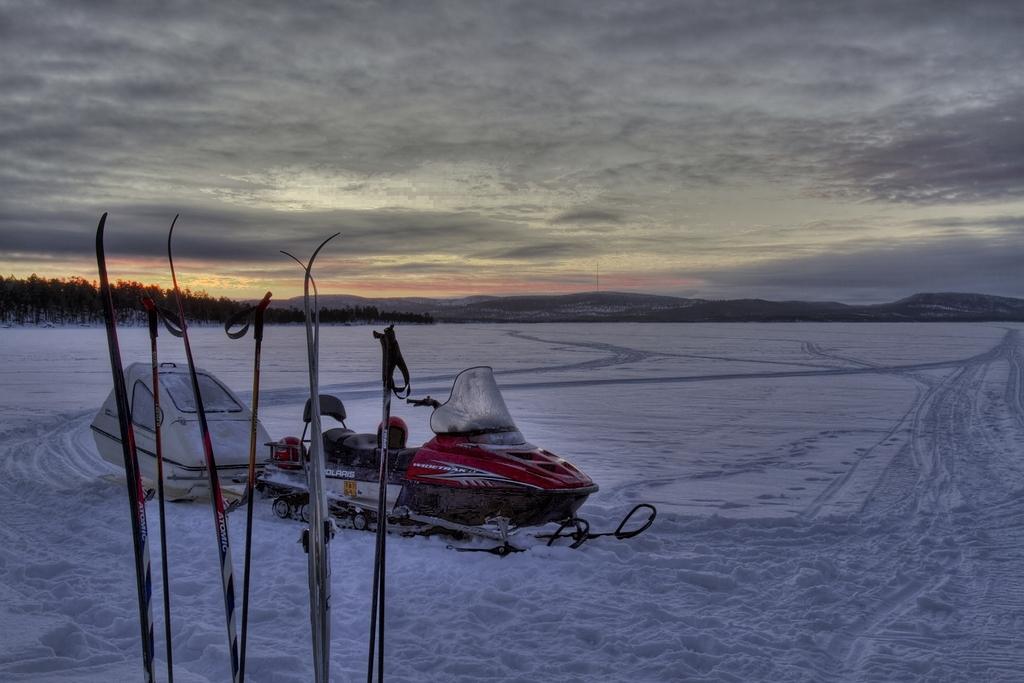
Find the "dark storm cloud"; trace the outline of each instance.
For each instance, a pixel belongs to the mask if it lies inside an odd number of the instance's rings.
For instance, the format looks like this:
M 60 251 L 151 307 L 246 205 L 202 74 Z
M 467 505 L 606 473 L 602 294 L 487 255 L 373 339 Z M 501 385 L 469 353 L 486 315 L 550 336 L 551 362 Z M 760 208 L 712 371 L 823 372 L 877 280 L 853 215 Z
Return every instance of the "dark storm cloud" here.
M 1000 215 L 981 218 L 970 218 L 955 216 L 939 218 L 922 219 L 914 222 L 917 225 L 931 227 L 956 228 L 969 228 L 988 227 L 1004 229 L 1024 229 L 1024 215 Z
M 174 3 L 132 13 L 132 5 L 91 4 L 72 12 L 63 4 L 7 7 L 8 22 L 18 28 L 1 54 L 16 73 L 47 84 L 39 100 L 18 103 L 13 113 L 46 112 L 46 117 L 12 117 L 12 131 L 22 140 L 45 141 L 64 132 L 80 145 L 114 144 L 144 133 L 148 147 L 183 143 L 267 163 L 292 154 L 312 162 L 344 149 L 351 168 L 384 169 L 435 159 L 503 158 L 515 164 L 541 163 L 557 153 L 585 154 L 584 147 L 617 143 L 646 153 L 662 148 L 665 174 L 688 177 L 708 159 L 682 161 L 671 156 L 689 138 L 736 141 L 720 153 L 741 160 L 758 156 L 785 119 L 772 111 L 770 100 L 756 107 L 759 94 L 793 99 L 793 105 L 835 100 L 847 91 L 852 101 L 924 72 L 922 51 L 940 87 L 962 69 L 964 81 L 983 71 L 993 81 L 992 62 L 1007 64 L 1022 53 L 1005 15 L 984 7 L 959 12 L 910 3 L 863 4 L 847 11 L 821 11 L 816 4 L 794 3 L 772 8 L 744 3 L 651 3 L 645 5 L 517 3 L 480 10 L 444 4 L 265 6 Z M 30 45 L 58 46 L 56 66 Z M 942 46 L 927 44 L 944 30 L 953 32 Z M 760 122 L 750 120 L 750 106 L 763 110 Z M 232 149 L 241 137 L 250 143 L 246 149 Z
M 313 247 L 329 234 L 341 232 L 337 245 L 344 254 L 354 257 L 394 255 L 412 256 L 440 252 L 462 257 L 472 257 L 482 246 L 507 245 L 487 258 L 528 259 L 537 250 L 550 249 L 550 255 L 588 250 L 586 245 L 563 242 L 536 244 L 533 232 L 522 224 L 498 221 L 471 214 L 404 211 L 323 211 L 287 212 L 219 207 L 126 206 L 110 209 L 105 234 L 110 249 L 124 256 L 161 256 L 165 253 L 167 233 L 174 214 L 181 213 L 174 234 L 175 254 L 196 259 L 248 261 L 276 259 L 280 249 L 299 250 Z M 32 256 L 51 254 L 79 255 L 93 248 L 95 227 L 100 211 L 91 214 L 72 212 L 53 212 L 32 216 L 28 224 L 21 217 L 0 215 L 0 252 Z
M 877 142 L 855 143 L 836 162 L 839 193 L 861 193 L 879 200 L 918 203 L 957 203 L 1019 198 L 1024 196 L 1024 122 L 1021 117 L 1024 106 L 1024 94 L 1016 93 L 1007 99 L 941 115 L 919 115 L 909 111 L 902 126 L 890 121 L 876 131 Z
M 274 259 L 280 246 L 297 249 L 338 228 L 352 254 L 367 255 L 445 254 L 540 262 L 594 255 L 587 232 L 602 231 L 601 250 L 660 256 L 683 243 L 711 256 L 734 249 L 727 233 L 718 241 L 680 235 L 678 192 L 771 185 L 816 196 L 920 204 L 1024 199 L 1024 77 L 1024 8 L 1018 3 L 859 2 L 855 3 L 644 2 L 348 3 L 21 3 L 0 1 L 0 258 L 38 258 L 89 253 L 94 222 L 102 210 L 111 210 L 111 236 L 124 254 L 159 255 L 164 227 L 177 210 L 184 212 L 177 238 L 181 255 L 242 261 Z M 385 188 L 389 196 L 374 208 L 348 209 L 345 200 Z M 757 253 L 776 253 L 786 245 L 766 239 Z M 302 172 L 321 178 L 322 188 L 304 186 Z
M 624 216 L 618 212 L 596 209 L 581 209 L 562 213 L 550 220 L 555 224 L 576 224 L 580 223 L 587 224 L 591 223 L 606 224 L 618 224 L 624 222 Z
M 535 261 L 555 261 L 567 258 L 574 258 L 593 255 L 599 252 L 598 246 L 589 241 L 568 242 L 560 241 L 549 241 L 506 249 L 486 251 L 478 253 L 475 257 L 488 259 Z

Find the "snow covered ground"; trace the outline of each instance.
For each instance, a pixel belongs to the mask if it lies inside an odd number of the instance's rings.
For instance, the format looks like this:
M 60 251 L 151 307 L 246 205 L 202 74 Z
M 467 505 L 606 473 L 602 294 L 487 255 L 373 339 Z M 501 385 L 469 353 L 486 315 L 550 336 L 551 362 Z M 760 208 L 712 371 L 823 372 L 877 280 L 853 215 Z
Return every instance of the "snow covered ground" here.
M 907 324 L 568 325 L 406 327 L 398 330 L 417 394 L 446 395 L 451 376 L 466 366 L 492 364 L 518 425 L 529 439 L 573 460 L 602 486 L 581 511 L 598 529 L 609 528 L 636 502 L 654 502 L 660 514 L 649 532 L 631 541 L 595 540 L 578 549 L 536 547 L 508 558 L 451 552 L 442 538 L 389 540 L 388 678 L 395 681 L 891 681 L 1020 681 L 1024 667 L 1024 344 L 1020 325 Z M 126 495 L 96 451 L 87 425 L 111 385 L 103 332 L 96 329 L 6 329 L 0 340 L 0 681 L 138 681 L 141 665 Z M 305 556 L 297 542 L 300 524 L 276 519 L 266 502 L 257 507 L 248 678 L 254 681 L 311 681 Z M 208 504 L 181 503 L 168 507 L 175 675 L 178 681 L 221 681 L 230 679 L 214 535 Z M 333 679 L 358 680 L 365 675 L 373 537 L 345 530 L 333 542 Z M 324 328 L 321 387 L 345 400 L 352 426 L 369 431 L 379 416 L 378 347 L 365 326 Z M 262 417 L 272 437 L 298 432 L 305 378 L 303 332 L 297 327 L 274 327 L 264 342 Z M 251 382 L 251 341 L 230 342 L 218 328 L 194 329 L 196 357 L 243 396 Z M 122 331 L 124 362 L 149 359 L 144 329 Z M 401 405 L 414 444 L 427 438 L 427 412 Z M 153 555 L 158 658 L 163 663 L 159 560 Z M 237 578 L 240 574 L 245 515 L 230 518 Z M 180 343 L 161 336 L 163 358 L 182 359 Z M 158 530 L 155 502 L 148 511 L 154 541 Z

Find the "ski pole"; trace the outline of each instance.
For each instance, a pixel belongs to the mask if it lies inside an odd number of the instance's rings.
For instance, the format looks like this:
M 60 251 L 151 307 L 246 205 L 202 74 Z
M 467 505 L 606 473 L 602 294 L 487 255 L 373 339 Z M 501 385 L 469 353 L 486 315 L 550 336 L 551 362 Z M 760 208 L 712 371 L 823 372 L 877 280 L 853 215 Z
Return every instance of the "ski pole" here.
M 247 333 L 250 323 L 248 319 L 252 319 L 255 345 L 248 470 L 248 476 L 246 492 L 247 503 L 246 532 L 243 578 L 243 589 L 241 619 L 241 639 L 239 661 L 239 681 L 244 681 L 246 656 L 252 538 L 257 438 L 261 348 L 264 322 L 264 313 L 270 302 L 272 294 L 268 291 L 258 305 L 245 310 L 225 322 L 225 332 L 231 339 L 240 339 Z M 241 330 L 232 333 L 231 328 L 240 323 L 243 319 L 247 320 Z
M 385 617 L 386 539 L 387 515 L 386 494 L 389 471 L 388 455 L 391 400 L 392 394 L 400 398 L 408 397 L 411 389 L 408 370 L 396 338 L 393 325 L 386 327 L 383 333 L 374 331 L 373 336 L 380 341 L 382 349 L 382 418 L 379 442 L 379 483 L 375 559 L 374 564 L 367 677 L 368 683 L 373 683 L 375 645 L 377 658 L 377 681 L 383 683 Z M 402 372 L 404 384 L 401 388 L 396 388 L 393 374 L 396 368 Z
M 166 533 L 165 500 L 161 429 L 163 417 L 159 401 L 159 369 L 157 339 L 158 335 L 158 320 L 159 314 L 155 302 L 150 297 L 143 297 L 142 302 L 147 312 L 149 332 L 151 345 L 152 385 L 154 405 L 154 424 L 157 477 L 158 505 L 160 525 L 161 560 L 163 580 L 163 600 L 168 678 L 168 683 L 173 683 L 173 667 L 169 588 L 168 557 Z

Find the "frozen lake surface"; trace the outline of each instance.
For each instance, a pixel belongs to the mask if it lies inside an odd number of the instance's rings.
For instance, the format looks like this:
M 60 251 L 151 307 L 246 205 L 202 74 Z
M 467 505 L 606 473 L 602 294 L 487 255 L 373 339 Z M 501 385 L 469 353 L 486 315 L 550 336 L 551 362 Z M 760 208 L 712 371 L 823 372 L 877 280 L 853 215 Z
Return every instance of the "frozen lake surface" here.
M 538 546 L 508 558 L 447 550 L 442 538 L 389 539 L 387 678 L 396 681 L 821 681 L 1020 681 L 1024 661 L 1024 326 L 1000 324 L 547 324 L 407 327 L 397 331 L 413 376 L 414 395 L 446 396 L 453 375 L 467 366 L 490 364 L 526 438 L 573 461 L 602 486 L 579 511 L 597 529 L 610 529 L 637 502 L 654 502 L 660 514 L 648 533 L 628 541 L 597 539 L 576 550 Z M 0 339 L 0 681 L 137 681 L 142 666 L 125 487 L 96 452 L 88 425 L 111 385 L 103 329 L 4 329 Z M 297 542 L 300 524 L 275 518 L 266 500 L 256 507 L 248 681 L 311 681 L 306 558 Z M 215 540 L 208 503 L 168 506 L 175 674 L 178 681 L 230 680 Z M 374 540 L 370 534 L 342 530 L 333 543 L 333 679 L 364 678 Z M 379 348 L 367 327 L 324 327 L 321 345 L 321 391 L 342 397 L 357 431 L 371 431 L 380 417 Z M 304 331 L 297 327 L 271 327 L 265 339 L 260 414 L 272 438 L 298 433 L 306 383 Z M 251 340 L 230 342 L 218 327 L 192 330 L 196 360 L 245 397 L 251 384 Z M 164 658 L 156 504 L 149 504 L 158 658 Z M 123 361 L 148 361 L 148 336 L 141 328 L 121 330 Z M 428 439 L 427 412 L 395 403 L 395 412 L 410 424 L 410 444 Z M 245 514 L 230 517 L 237 579 L 241 574 Z M 183 360 L 180 341 L 162 335 L 161 359 Z

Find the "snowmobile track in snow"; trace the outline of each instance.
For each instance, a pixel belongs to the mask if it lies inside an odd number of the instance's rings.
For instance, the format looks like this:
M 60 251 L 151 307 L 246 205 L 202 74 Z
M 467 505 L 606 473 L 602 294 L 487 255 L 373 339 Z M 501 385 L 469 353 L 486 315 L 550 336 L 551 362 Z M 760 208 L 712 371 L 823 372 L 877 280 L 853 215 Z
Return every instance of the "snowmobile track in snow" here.
M 891 566 L 875 572 L 892 578 L 866 602 L 862 616 L 830 641 L 828 650 L 837 661 L 839 673 L 854 680 L 896 679 L 923 675 L 928 678 L 961 680 L 948 672 L 959 671 L 974 680 L 1009 680 L 1024 670 L 1024 652 L 1007 633 L 1024 626 L 1024 583 L 1019 576 L 1024 556 L 1024 502 L 1017 487 L 1000 491 L 999 479 L 989 471 L 964 476 L 967 468 L 991 470 L 1002 457 L 1014 459 L 1019 479 L 1020 449 L 1001 449 L 984 418 L 994 412 L 982 410 L 984 382 L 996 365 L 1008 365 L 1002 410 L 1012 414 L 1018 427 L 1023 426 L 1020 395 L 1021 349 L 1018 332 L 1011 330 L 993 351 L 967 360 L 945 377 L 919 392 L 912 407 L 882 441 L 904 431 L 909 438 L 866 503 L 856 523 L 884 530 L 885 541 L 900 551 L 877 555 L 880 565 L 887 557 Z M 937 626 L 959 619 L 972 625 L 959 629 L 953 642 L 938 642 L 913 624 L 935 622 Z M 1024 435 L 1017 433 L 1012 439 L 1019 445 Z M 820 501 L 808 511 L 812 514 L 822 507 Z M 993 552 L 1004 556 L 992 563 Z M 993 604 L 1001 606 L 995 615 L 991 611 Z M 878 547 L 861 549 L 877 553 Z

